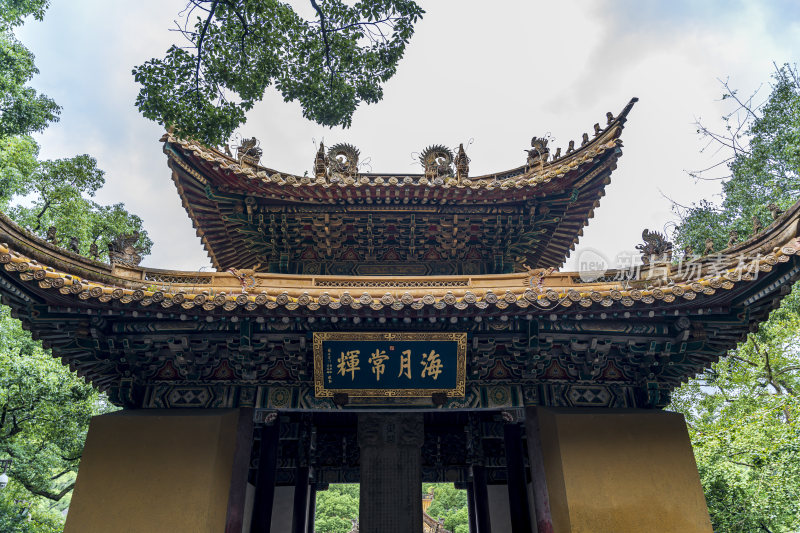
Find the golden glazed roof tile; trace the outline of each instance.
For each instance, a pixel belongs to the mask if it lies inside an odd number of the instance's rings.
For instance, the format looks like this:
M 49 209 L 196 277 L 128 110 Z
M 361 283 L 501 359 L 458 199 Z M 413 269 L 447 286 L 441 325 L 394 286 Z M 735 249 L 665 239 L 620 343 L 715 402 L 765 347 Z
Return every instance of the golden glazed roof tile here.
M 460 283 L 463 279 L 440 280 L 435 289 L 426 287 L 423 280 L 416 280 L 419 284 L 412 293 L 401 285 L 393 287 L 390 279 L 383 287 L 358 287 L 365 280 L 355 280 L 352 293 L 347 286 L 327 289 L 315 287 L 314 278 L 305 276 L 285 276 L 270 274 L 253 274 L 250 281 L 222 273 L 213 274 L 214 283 L 202 286 L 182 286 L 178 283 L 163 284 L 119 279 L 120 285 L 116 285 L 90 280 L 43 265 L 10 248 L 8 244 L 0 244 L 0 262 L 6 271 L 16 273 L 22 281 L 35 283 L 39 289 L 57 290 L 60 294 L 103 303 L 114 301 L 124 304 L 146 307 L 154 304 L 164 308 L 179 306 L 183 309 L 255 311 L 259 308 L 274 309 L 281 307 L 289 311 L 305 308 L 312 311 L 320 308 L 364 310 L 380 311 L 385 308 L 399 310 L 406 306 L 416 309 L 432 306 L 441 309 L 451 306 L 462 311 L 470 308 L 485 309 L 491 306 L 503 311 L 513 305 L 517 308 L 542 311 L 575 305 L 585 308 L 631 307 L 638 303 L 654 304 L 658 301 L 669 303 L 681 298 L 686 301 L 713 296 L 718 289 L 731 290 L 739 283 L 755 281 L 758 272 L 770 272 L 774 265 L 787 261 L 800 250 L 800 241 L 793 239 L 763 257 L 755 258 L 745 271 L 739 266 L 722 269 L 719 273 L 660 287 L 642 288 L 624 288 L 622 284 L 607 283 L 585 288 L 574 284 L 562 284 L 575 273 L 534 275 L 518 274 L 471 277 L 465 287 Z M 192 271 L 183 275 L 197 279 L 209 274 Z M 533 286 L 540 278 L 543 282 L 541 289 Z M 180 278 L 177 273 L 173 277 L 177 282 Z
M 540 168 L 525 169 L 521 167 L 502 173 L 491 174 L 459 180 L 454 177 L 432 180 L 423 175 L 410 174 L 403 176 L 372 174 L 361 174 L 355 178 L 350 177 L 337 182 L 331 182 L 327 179 L 293 175 L 261 167 L 254 167 L 241 164 L 236 160 L 219 151 L 196 142 L 179 139 L 168 133 L 162 139 L 165 143 L 178 146 L 191 153 L 196 157 L 215 164 L 239 177 L 263 183 L 294 187 L 315 186 L 326 188 L 339 188 L 369 186 L 374 187 L 400 187 L 407 186 L 467 189 L 506 190 L 510 188 L 536 187 L 562 177 L 588 163 L 593 162 L 595 158 L 621 146 L 620 134 L 621 127 L 617 126 L 606 130 L 595 140 L 571 154 L 545 164 Z M 202 183 L 207 183 L 206 178 L 182 163 L 175 152 L 168 152 L 169 157 L 176 161 Z M 506 178 L 501 178 L 505 174 L 511 174 Z

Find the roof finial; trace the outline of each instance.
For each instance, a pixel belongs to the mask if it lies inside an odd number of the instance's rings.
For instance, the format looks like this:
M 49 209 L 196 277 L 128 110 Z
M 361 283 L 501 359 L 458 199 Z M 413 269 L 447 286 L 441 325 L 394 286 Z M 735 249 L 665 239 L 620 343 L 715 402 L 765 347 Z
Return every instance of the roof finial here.
M 328 174 L 332 181 L 338 181 L 349 178 L 355 179 L 358 174 L 358 165 L 360 152 L 354 145 L 346 143 L 337 143 L 330 147 L 327 153 L 326 159 L 328 166 Z
M 644 264 L 669 262 L 672 256 L 673 244 L 668 240 L 664 234 L 646 229 L 644 229 L 641 236 L 645 243 L 637 245 L 636 249 L 640 251 L 642 255 L 642 260 Z
M 258 140 L 254 137 L 247 139 L 243 139 L 241 145 L 237 147 L 237 154 L 239 163 L 253 166 L 257 166 L 259 162 L 263 152 L 258 146 Z
M 752 223 L 753 227 L 753 233 L 755 234 L 759 233 L 762 228 L 762 226 L 759 218 L 755 215 L 754 214 L 751 218 Z
M 708 237 L 705 241 L 704 246 L 704 255 L 707 255 L 713 253 L 714 249 L 714 243 L 712 239 Z
M 469 172 L 469 166 L 470 158 L 466 155 L 462 142 L 459 146 L 457 154 L 455 159 L 456 171 L 456 175 L 458 183 L 461 183 L 462 179 L 467 179 Z
M 319 148 L 316 154 L 314 161 L 314 169 L 315 175 L 319 180 L 320 178 L 325 179 L 327 176 L 327 167 L 328 163 L 325 151 L 324 142 L 320 142 Z
M 135 248 L 140 236 L 139 232 L 134 232 L 127 235 L 120 235 L 108 243 L 108 250 L 109 260 L 111 264 L 120 264 L 128 266 L 138 266 L 141 260 L 141 256 Z
M 738 231 L 734 229 L 729 232 L 729 239 L 727 243 L 727 247 L 730 247 L 734 245 L 738 240 Z
M 453 159 L 453 154 L 451 150 L 443 145 L 431 145 L 424 149 L 420 155 L 419 160 L 425 171 L 426 178 L 430 180 L 441 180 L 444 178 L 453 176 L 453 171 L 452 167 Z
M 46 236 L 46 240 L 51 244 L 58 245 L 59 242 L 57 236 L 57 229 L 54 225 L 47 228 Z
M 529 171 L 535 167 L 541 168 L 548 158 L 549 154 L 549 149 L 547 146 L 549 140 L 545 138 L 533 137 L 531 141 L 531 145 L 532 149 L 526 151 L 528 155 L 527 160 L 527 166 L 526 171 Z

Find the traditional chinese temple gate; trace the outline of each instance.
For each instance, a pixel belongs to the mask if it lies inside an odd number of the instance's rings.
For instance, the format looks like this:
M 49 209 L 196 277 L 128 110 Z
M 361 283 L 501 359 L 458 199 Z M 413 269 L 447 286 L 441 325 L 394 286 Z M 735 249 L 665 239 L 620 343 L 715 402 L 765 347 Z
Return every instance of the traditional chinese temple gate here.
M 2 300 L 45 347 L 125 409 L 92 421 L 65 531 L 312 532 L 315 493 L 331 483 L 358 482 L 361 487 L 360 532 L 421 532 L 420 490 L 422 481 L 449 481 L 469 491 L 471 532 L 710 531 L 710 524 L 683 417 L 663 411 L 672 389 L 724 354 L 767 317 L 800 274 L 797 252 L 799 206 L 779 214 L 755 235 L 715 253 L 714 248 L 673 258 L 670 244 L 659 234 L 644 232 L 643 267 L 632 272 L 557 273 L 597 206 L 621 153 L 620 134 L 633 102 L 580 143 L 551 154 L 544 139 L 533 138 L 526 165 L 500 173 L 471 178 L 466 153 L 432 145 L 421 153 L 422 175 L 364 174 L 358 170 L 358 150 L 349 145 L 319 146 L 312 176 L 296 176 L 262 167 L 255 140 L 242 144 L 236 156 L 167 135 L 163 139 L 175 185 L 217 272 L 180 272 L 139 267 L 132 236 L 111 246 L 111 265 L 82 257 L 32 235 L 0 215 L 0 292 Z

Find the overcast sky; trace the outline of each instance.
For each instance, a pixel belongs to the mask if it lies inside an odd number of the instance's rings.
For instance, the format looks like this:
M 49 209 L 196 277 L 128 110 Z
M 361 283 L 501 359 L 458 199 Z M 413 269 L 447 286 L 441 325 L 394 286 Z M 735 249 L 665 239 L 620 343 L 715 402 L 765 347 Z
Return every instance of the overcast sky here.
M 603 199 L 580 244 L 612 256 L 640 242 L 642 228 L 661 229 L 674 218 L 668 198 L 686 204 L 717 195 L 719 182 L 696 182 L 685 173 L 713 164 L 721 155 L 700 151 L 704 144 L 696 133 L 696 118 L 715 126 L 730 107 L 719 99 L 723 91 L 718 79 L 727 79 L 744 94 L 761 87 L 765 99 L 774 63 L 797 62 L 800 48 L 800 2 L 793 0 L 765 2 L 724 0 L 694 1 L 599 0 L 567 2 L 437 0 L 420 3 L 427 11 L 380 103 L 359 108 L 349 130 L 323 128 L 302 118 L 298 104 L 286 103 L 270 88 L 240 133 L 260 139 L 266 166 L 297 174 L 312 170 L 316 141 L 355 143 L 376 173 L 420 172 L 412 154 L 435 142 L 452 146 L 469 143 L 472 176 L 520 166 L 532 136 L 552 135 L 552 148 L 577 140 L 597 122 L 604 124 L 606 110 L 617 114 L 632 96 L 640 97 L 623 133 L 624 154 Z M 38 136 L 44 159 L 91 153 L 106 172 L 107 183 L 96 198 L 103 203 L 124 202 L 129 210 L 141 216 L 155 246 L 144 264 L 153 267 L 196 270 L 210 264 L 174 189 L 160 142 L 162 128 L 140 116 L 133 105 L 138 90 L 130 70 L 151 57 L 161 56 L 177 36 L 169 30 L 186 0 L 138 0 L 134 2 L 99 0 L 53 0 L 44 22 L 29 22 L 18 35 L 35 54 L 40 73 L 32 84 L 64 106 L 60 122 Z M 565 269 L 576 269 L 574 252 Z

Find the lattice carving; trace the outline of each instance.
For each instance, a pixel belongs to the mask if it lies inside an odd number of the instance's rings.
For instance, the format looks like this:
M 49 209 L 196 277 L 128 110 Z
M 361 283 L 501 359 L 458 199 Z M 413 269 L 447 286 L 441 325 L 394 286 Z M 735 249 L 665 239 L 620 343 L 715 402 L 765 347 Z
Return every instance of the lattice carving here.
M 211 284 L 212 277 L 184 276 L 177 274 L 160 274 L 146 271 L 144 279 L 148 281 L 167 284 L 177 284 L 202 285 Z
M 398 287 L 402 288 L 425 287 L 463 287 L 468 286 L 467 280 L 432 280 L 428 281 L 424 280 L 406 281 L 388 279 L 386 280 L 360 280 L 356 279 L 352 280 L 322 280 L 314 279 L 314 286 L 330 288 L 345 287 L 362 287 L 366 288 L 375 287 L 384 287 L 389 288 Z

